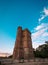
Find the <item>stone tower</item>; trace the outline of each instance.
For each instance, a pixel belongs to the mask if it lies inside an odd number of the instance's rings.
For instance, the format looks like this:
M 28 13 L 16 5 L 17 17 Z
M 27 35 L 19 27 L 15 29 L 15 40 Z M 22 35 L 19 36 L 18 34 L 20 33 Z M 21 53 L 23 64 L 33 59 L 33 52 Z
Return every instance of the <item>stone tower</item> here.
M 28 29 L 22 30 L 22 27 L 18 27 L 17 33 L 17 37 L 15 43 L 15 45 L 13 53 L 13 59 L 18 59 L 16 60 L 24 59 L 28 60 L 34 58 L 33 50 L 32 45 L 31 34 L 29 30 Z

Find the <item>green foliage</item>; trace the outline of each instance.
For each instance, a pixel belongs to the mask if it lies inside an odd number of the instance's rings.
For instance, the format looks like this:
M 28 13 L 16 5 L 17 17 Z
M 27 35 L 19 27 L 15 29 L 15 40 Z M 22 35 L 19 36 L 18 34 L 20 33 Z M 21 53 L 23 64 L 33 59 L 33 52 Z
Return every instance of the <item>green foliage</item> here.
M 34 50 L 35 57 L 46 58 L 48 58 L 48 44 L 44 44 L 40 46 L 39 46 L 35 52 Z

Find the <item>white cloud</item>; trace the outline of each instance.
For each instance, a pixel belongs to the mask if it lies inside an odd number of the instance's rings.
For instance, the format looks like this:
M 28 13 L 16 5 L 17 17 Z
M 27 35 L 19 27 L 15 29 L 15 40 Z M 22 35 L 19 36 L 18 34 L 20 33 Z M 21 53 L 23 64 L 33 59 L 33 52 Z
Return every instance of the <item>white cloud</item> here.
M 43 20 L 47 15 L 48 17 L 48 9 L 47 8 L 43 8 L 45 9 L 40 13 L 42 13 L 41 16 L 42 17 L 38 19 L 39 22 Z M 44 12 L 44 16 L 43 14 Z
M 48 36 L 48 32 L 46 32 L 42 35 L 44 36 Z
M 42 23 L 42 24 L 37 26 L 35 29 L 35 30 L 39 30 L 44 28 L 48 28 L 48 23 Z
M 39 22 L 45 18 L 47 16 L 43 15 L 42 17 L 38 19 Z
M 46 28 L 41 30 L 40 30 L 32 34 L 33 39 L 35 40 L 43 35 L 43 33 L 48 29 Z
M 43 24 L 39 25 L 35 28 L 33 29 L 37 32 L 32 33 L 32 35 L 33 47 L 35 47 L 35 48 L 42 44 L 44 44 L 45 41 L 48 40 L 48 31 L 47 33 L 48 27 L 48 23 L 41 23 Z
M 46 44 L 44 43 L 40 43 L 36 41 L 35 42 L 34 41 L 32 45 L 34 46 L 32 47 L 36 49 L 39 45 Z
M 44 8 L 44 11 L 43 11 L 47 17 L 48 15 L 48 9 Z
M 35 30 L 38 30 L 44 27 L 44 26 L 43 22 L 42 24 L 36 27 Z

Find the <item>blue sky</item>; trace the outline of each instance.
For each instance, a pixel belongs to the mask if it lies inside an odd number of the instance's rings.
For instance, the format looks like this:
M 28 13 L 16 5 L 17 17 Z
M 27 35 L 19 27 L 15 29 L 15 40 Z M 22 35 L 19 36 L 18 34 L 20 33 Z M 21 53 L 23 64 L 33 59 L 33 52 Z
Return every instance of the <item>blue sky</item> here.
M 17 33 L 17 28 L 18 26 L 22 26 L 23 29 L 27 28 L 31 31 L 31 35 L 33 44 L 34 49 L 35 48 L 42 44 L 44 44 L 45 41 L 48 41 L 48 0 L 0 0 L 0 52 L 8 53 L 12 53 L 13 52 L 13 48 L 14 46 Z

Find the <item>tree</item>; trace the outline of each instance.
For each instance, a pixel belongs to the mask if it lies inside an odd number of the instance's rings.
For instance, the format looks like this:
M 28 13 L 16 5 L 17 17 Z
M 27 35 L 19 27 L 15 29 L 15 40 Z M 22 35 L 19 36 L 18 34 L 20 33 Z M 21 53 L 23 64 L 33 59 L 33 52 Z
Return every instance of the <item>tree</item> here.
M 36 50 L 35 52 L 34 50 L 35 57 L 46 58 L 48 58 L 48 44 L 42 44 L 44 45 L 40 45 Z

